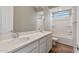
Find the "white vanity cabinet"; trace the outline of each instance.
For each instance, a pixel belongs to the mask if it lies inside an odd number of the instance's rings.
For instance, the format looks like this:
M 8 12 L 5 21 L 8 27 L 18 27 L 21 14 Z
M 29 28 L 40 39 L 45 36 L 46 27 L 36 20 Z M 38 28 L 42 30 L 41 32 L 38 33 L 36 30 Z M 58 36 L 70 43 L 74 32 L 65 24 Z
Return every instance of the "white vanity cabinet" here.
M 40 39 L 39 44 L 39 53 L 48 53 L 52 47 L 52 35 L 50 35 L 52 34 L 48 35 Z
M 39 38 L 35 41 L 32 42 L 27 45 L 16 50 L 14 53 L 48 53 L 52 47 L 52 41 L 51 36 L 52 38 L 51 34 L 49 34 L 44 36 L 40 38 Z
M 13 53 L 38 53 L 38 41 L 35 41 L 29 44 L 24 47 L 23 47 L 20 49 L 19 49 Z
M 47 42 L 47 37 L 43 37 L 45 38 L 41 38 L 39 41 L 39 53 L 46 53 L 47 44 L 46 46 Z
M 29 52 L 30 53 L 38 53 L 38 47 L 36 47 L 36 48 Z
M 47 52 L 49 52 L 52 47 L 52 35 L 49 35 L 47 39 Z

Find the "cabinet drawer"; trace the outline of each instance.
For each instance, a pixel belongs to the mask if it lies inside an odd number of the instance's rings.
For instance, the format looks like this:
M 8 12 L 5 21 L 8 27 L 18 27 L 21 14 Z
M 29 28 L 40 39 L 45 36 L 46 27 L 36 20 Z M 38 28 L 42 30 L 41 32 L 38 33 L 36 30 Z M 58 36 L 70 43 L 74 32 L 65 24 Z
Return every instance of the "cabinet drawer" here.
M 39 53 L 46 53 L 46 42 L 45 42 L 41 44 L 40 43 L 39 49 Z
M 38 47 L 38 41 L 37 41 L 35 42 L 34 42 L 20 49 L 15 52 L 16 53 L 28 53 L 37 47 Z

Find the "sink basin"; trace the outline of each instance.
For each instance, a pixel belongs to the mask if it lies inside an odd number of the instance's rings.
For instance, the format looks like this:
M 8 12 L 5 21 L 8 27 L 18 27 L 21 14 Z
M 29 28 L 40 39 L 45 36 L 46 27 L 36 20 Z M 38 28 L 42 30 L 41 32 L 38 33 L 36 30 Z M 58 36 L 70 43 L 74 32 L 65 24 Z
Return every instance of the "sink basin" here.
M 3 43 L 7 42 L 8 45 L 11 45 L 16 44 L 14 45 L 20 44 L 24 42 L 26 42 L 30 40 L 30 38 L 28 37 L 24 37 L 20 38 L 13 38 L 9 40 L 7 40 L 1 43 L 3 44 Z M 6 44 L 4 44 L 4 45 L 5 45 Z
M 31 39 L 28 37 L 21 37 L 23 38 L 20 38 L 17 40 L 26 41 Z
M 4 52 L 8 50 L 10 50 L 8 49 L 14 47 L 19 46 L 26 43 L 26 42 L 30 40 L 30 38 L 28 37 L 23 37 L 21 38 L 13 38 L 7 41 L 7 40 L 3 42 L 0 43 L 1 44 L 0 48 L 0 52 Z

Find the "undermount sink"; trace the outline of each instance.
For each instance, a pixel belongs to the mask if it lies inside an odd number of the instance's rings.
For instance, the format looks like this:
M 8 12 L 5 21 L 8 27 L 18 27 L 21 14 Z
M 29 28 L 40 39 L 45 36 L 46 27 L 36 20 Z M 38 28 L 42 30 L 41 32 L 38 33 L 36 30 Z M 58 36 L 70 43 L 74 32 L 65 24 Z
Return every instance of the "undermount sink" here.
M 13 46 L 13 47 L 16 47 L 17 45 L 21 45 L 21 43 L 29 41 L 30 38 L 29 37 L 22 37 L 22 38 L 11 38 L 11 39 L 4 41 L 0 43 L 2 46 L 0 46 L 1 48 L 0 48 L 0 52 L 5 52 L 6 50 L 8 50 L 7 45 L 10 48 Z M 6 42 L 7 42 L 7 43 Z M 6 44 L 5 43 L 6 43 Z M 24 44 L 25 44 L 25 43 Z M 6 46 L 6 47 L 5 47 Z
M 21 38 L 15 38 L 14 40 L 14 38 L 8 41 L 8 43 L 14 45 L 12 44 L 16 44 L 16 45 L 21 43 L 31 40 L 27 37 L 23 37 Z
M 19 38 L 19 40 L 25 40 L 26 41 L 30 39 L 29 37 L 21 37 L 23 38 Z

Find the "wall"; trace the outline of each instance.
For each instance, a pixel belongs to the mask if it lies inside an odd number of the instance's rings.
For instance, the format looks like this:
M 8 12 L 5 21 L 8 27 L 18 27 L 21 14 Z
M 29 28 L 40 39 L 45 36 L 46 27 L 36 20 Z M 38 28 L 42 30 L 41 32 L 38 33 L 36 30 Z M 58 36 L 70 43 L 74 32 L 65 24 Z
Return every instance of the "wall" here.
M 14 8 L 14 32 L 18 32 L 31 31 L 36 30 L 36 25 L 35 12 L 31 6 L 26 6 L 28 7 L 24 6 L 21 7 L 20 5 L 19 7 L 17 6 L 15 7 Z
M 2 31 L 2 16 L 1 13 L 2 15 L 1 10 L 1 6 L 0 9 L 0 35 Z
M 79 47 L 79 7 L 77 7 L 77 43 Z
M 11 6 L 2 6 L 4 7 L 0 7 L 0 19 L 1 17 L 0 22 L 0 35 L 2 33 L 6 33 L 11 32 L 12 29 L 13 31 L 13 7 Z
M 48 31 L 49 29 L 50 31 L 50 20 L 49 16 L 50 18 L 49 13 L 48 7 L 45 6 L 43 9 L 44 11 L 44 17 L 45 15 L 44 24 L 44 30 Z

